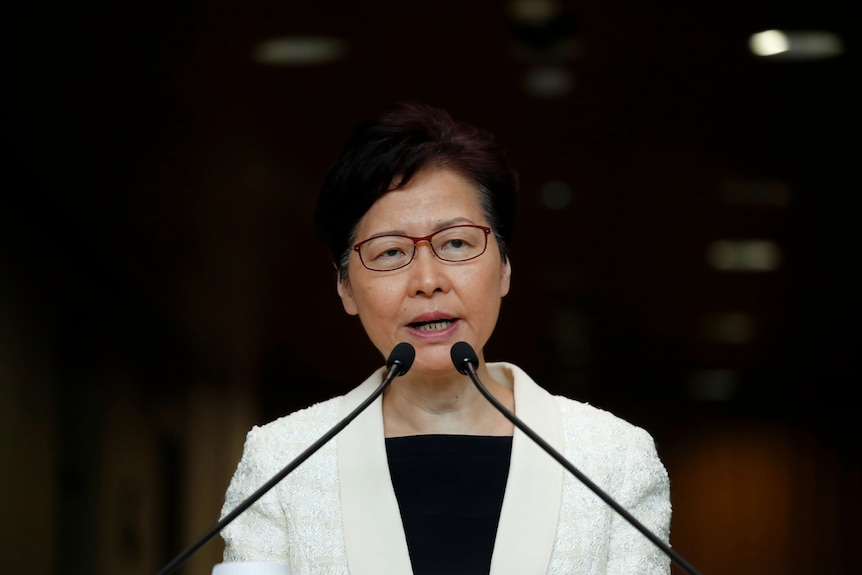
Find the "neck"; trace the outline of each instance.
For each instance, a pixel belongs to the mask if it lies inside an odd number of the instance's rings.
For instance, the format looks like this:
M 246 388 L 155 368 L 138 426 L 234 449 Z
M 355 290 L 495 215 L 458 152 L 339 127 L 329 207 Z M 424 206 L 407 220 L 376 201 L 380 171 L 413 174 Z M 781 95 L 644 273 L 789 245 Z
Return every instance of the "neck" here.
M 476 388 L 470 378 L 454 372 L 438 378 L 406 377 L 397 379 L 384 394 L 383 403 L 384 431 L 387 437 L 428 434 L 499 435 L 513 435 L 513 425 L 489 403 Z M 509 409 L 514 410 L 514 401 L 511 386 L 495 380 L 483 365 L 478 373 L 480 381 Z

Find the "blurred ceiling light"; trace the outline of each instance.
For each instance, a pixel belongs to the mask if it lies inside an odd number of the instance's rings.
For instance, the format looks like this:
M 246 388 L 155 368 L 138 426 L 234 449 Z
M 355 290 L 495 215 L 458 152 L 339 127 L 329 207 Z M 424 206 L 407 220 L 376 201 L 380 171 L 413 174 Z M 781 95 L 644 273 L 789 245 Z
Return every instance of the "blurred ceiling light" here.
M 749 39 L 749 48 L 754 55 L 765 58 L 787 60 L 813 60 L 833 57 L 841 55 L 844 50 L 842 40 L 838 35 L 828 31 L 810 30 L 766 30 L 752 35 Z
M 706 260 L 711 267 L 720 271 L 763 272 L 774 271 L 780 267 L 781 259 L 781 250 L 778 244 L 772 240 L 758 239 L 722 239 L 711 242 L 707 247 L 706 254 Z
M 522 88 L 528 96 L 540 99 L 554 99 L 566 97 L 572 92 L 574 83 L 571 72 L 564 67 L 568 61 L 581 56 L 583 52 L 578 36 L 578 23 L 572 10 L 560 0 L 508 0 L 506 7 L 509 23 L 508 27 L 512 37 L 512 57 L 526 63 L 527 67 L 522 80 Z
M 551 181 L 542 186 L 540 193 L 541 201 L 542 205 L 549 209 L 556 210 L 564 209 L 570 205 L 572 200 L 572 190 L 566 183 L 559 181 Z
M 559 0 L 511 0 L 508 4 L 507 10 L 511 19 L 517 21 L 525 23 L 543 23 L 557 16 L 561 10 L 561 6 Z
M 715 343 L 740 345 L 749 343 L 753 340 L 755 332 L 755 323 L 753 318 L 750 314 L 743 312 L 717 312 L 704 314 L 701 319 L 699 325 L 700 336 L 705 340 Z
M 266 65 L 285 66 L 309 66 L 327 64 L 344 58 L 349 50 L 346 42 L 337 38 L 318 36 L 294 36 L 268 39 L 257 44 L 253 49 L 252 58 L 255 62 Z
M 528 69 L 525 73 L 523 81 L 523 86 L 526 93 L 534 97 L 550 99 L 563 97 L 570 93 L 573 87 L 574 81 L 569 71 L 560 66 L 541 66 Z

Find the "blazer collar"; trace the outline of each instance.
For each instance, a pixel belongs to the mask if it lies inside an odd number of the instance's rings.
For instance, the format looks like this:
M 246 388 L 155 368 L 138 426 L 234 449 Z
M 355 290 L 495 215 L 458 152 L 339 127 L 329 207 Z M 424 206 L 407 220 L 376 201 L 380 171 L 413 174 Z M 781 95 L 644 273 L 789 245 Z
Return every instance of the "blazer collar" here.
M 516 427 L 514 435 L 511 462 L 491 564 L 490 575 L 522 575 L 526 573 L 546 573 L 555 540 L 562 494 L 563 470 L 559 463 L 538 446 L 525 434 Z M 561 416 L 554 397 L 534 382 L 519 368 L 511 364 L 499 363 L 487 365 L 496 379 L 501 377 L 501 370 L 514 385 L 515 412 L 519 419 L 558 451 L 562 451 L 563 429 Z
M 348 570 L 351 575 L 403 575 L 412 573 L 411 565 L 399 508 L 392 484 L 386 451 L 382 414 L 382 395 L 343 430 L 337 439 L 338 467 L 345 542 L 348 560 Z M 339 421 L 369 396 L 380 384 L 386 368 L 381 368 L 345 396 L 341 404 Z
M 340 494 L 349 571 L 353 575 L 403 575 L 412 573 L 406 539 L 388 467 L 382 417 L 382 399 L 378 398 L 343 430 L 337 439 Z M 562 490 L 563 468 L 517 428 L 514 433 L 511 463 L 491 565 L 491 575 L 546 573 L 555 538 Z M 513 364 L 488 364 L 495 378 L 513 381 L 517 416 L 556 449 L 561 451 L 563 435 L 561 417 L 553 397 Z M 339 419 L 345 416 L 372 393 L 381 382 L 386 368 L 381 368 L 359 386 L 347 394 L 341 404 Z

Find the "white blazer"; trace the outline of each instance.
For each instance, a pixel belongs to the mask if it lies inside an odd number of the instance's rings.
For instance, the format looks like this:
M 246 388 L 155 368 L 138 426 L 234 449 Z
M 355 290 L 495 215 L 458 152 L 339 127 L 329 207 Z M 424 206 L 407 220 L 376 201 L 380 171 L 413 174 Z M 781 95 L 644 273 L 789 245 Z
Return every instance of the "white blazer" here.
M 412 569 L 398 505 L 390 477 L 383 430 L 382 401 L 380 397 L 337 436 L 223 530 L 225 561 L 268 559 L 287 562 L 293 575 L 411 575 Z M 491 564 L 490 575 L 560 574 L 565 575 L 667 575 L 671 565 L 663 553 L 516 427 L 509 472 Z M 519 418 L 658 536 L 667 542 L 670 519 L 669 482 L 650 436 L 645 431 L 592 406 L 547 393 L 512 363 L 487 364 L 496 378 L 513 382 L 515 409 Z M 241 461 L 227 491 L 222 515 L 226 514 L 363 401 L 379 386 L 385 370 L 381 368 L 348 394 L 306 408 L 249 432 Z

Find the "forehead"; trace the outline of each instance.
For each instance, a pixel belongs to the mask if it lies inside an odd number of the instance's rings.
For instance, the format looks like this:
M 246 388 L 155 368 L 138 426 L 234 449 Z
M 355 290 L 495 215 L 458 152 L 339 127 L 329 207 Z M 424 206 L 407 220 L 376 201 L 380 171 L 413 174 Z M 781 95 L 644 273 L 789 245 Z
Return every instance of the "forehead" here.
M 389 232 L 410 234 L 429 233 L 441 227 L 462 223 L 488 224 L 478 189 L 470 180 L 451 170 L 436 168 L 418 172 L 405 187 L 389 192 L 376 201 L 359 222 L 359 237 L 366 237 L 370 235 Z

